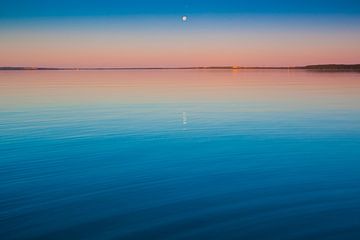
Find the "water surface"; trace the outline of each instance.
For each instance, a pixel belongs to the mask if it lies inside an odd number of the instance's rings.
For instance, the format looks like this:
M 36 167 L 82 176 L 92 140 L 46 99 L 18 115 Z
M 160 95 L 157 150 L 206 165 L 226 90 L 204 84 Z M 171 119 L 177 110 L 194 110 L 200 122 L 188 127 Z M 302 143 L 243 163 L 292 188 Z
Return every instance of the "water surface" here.
M 301 71 L 207 71 L 172 70 L 168 71 L 0 71 L 0 239 L 277 239 L 360 239 L 360 73 L 321 73 Z

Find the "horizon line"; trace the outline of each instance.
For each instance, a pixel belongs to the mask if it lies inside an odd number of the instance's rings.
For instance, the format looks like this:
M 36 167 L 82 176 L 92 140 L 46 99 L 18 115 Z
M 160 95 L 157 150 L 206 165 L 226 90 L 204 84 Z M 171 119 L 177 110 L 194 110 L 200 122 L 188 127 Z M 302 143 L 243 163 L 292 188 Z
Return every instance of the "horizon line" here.
M 231 69 L 235 70 L 240 69 L 284 69 L 328 69 L 351 70 L 353 69 L 360 70 L 360 64 L 311 64 L 313 65 L 293 66 L 236 66 L 238 65 L 232 66 L 202 66 L 180 67 L 45 67 L 11 66 L 0 66 L 0 70 L 178 70 L 188 70 L 215 69 L 213 70 L 220 69 L 218 70 L 225 69 Z

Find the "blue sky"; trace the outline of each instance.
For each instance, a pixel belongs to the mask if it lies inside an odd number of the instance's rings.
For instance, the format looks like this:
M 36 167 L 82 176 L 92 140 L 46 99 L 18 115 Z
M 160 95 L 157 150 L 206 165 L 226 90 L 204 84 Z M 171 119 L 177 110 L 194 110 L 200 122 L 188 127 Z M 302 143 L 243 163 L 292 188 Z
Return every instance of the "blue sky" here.
M 95 67 L 138 67 L 239 65 L 244 66 L 284 66 L 331 63 L 358 63 L 360 58 L 360 0 L 277 0 L 273 1 L 259 0 L 126 0 L 61 0 L 0 0 L 0 66 Z M 182 21 L 182 15 L 188 16 L 188 21 Z
M 360 0 L 275 0 L 271 1 L 267 0 L 174 0 L 107 0 L 80 0 L 76 1 L 72 0 L 5 0 L 1 0 L 0 19 L 14 19 L 44 17 L 82 17 L 111 16 L 153 14 L 230 14 L 238 13 L 243 14 L 329 14 L 360 15 Z

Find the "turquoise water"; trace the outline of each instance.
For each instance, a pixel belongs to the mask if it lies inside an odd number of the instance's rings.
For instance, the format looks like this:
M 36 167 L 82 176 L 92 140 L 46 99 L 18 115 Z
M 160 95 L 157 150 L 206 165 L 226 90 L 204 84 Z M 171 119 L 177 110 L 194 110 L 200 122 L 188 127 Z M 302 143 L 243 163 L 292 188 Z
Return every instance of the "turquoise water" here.
M 360 73 L 326 73 L 274 71 L 147 71 L 101 72 L 83 71 L 31 72 L 0 72 L 0 239 L 275 239 L 360 239 Z

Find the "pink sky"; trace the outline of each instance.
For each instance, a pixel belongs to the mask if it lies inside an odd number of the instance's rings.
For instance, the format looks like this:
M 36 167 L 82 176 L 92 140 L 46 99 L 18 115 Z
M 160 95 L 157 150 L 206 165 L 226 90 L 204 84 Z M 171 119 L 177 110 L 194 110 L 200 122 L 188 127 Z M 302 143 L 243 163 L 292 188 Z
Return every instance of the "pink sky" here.
M 69 23 L 16 25 L 15 27 L 0 27 L 0 66 L 33 66 L 56 67 L 129 67 L 204 66 L 236 65 L 247 66 L 286 66 L 331 63 L 360 63 L 360 31 L 353 26 L 344 24 L 340 24 L 332 26 L 323 23 L 312 27 L 310 23 L 298 22 L 290 24 L 278 22 L 267 23 L 266 20 L 258 21 L 254 25 L 242 23 L 239 19 L 235 21 L 218 21 L 211 20 L 214 24 L 205 23 L 205 18 L 198 21 L 193 20 L 186 23 L 151 20 L 148 24 L 141 22 L 126 24 L 114 21 L 109 24 L 100 21 L 95 23 L 83 21 L 73 24 Z

